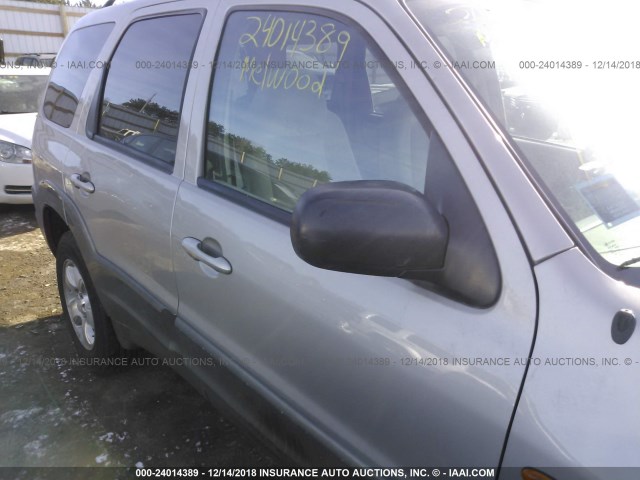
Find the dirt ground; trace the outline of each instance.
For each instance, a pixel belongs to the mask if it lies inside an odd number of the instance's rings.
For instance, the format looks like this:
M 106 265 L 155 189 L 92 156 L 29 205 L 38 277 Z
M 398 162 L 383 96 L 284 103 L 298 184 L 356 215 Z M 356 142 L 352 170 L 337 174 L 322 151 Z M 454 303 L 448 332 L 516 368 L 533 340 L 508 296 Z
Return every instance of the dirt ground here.
M 35 222 L 33 207 L 0 207 L 0 478 L 135 478 L 131 471 L 121 469 L 136 467 L 164 468 L 187 467 L 271 467 L 282 463 L 281 459 L 242 428 L 227 420 L 205 399 L 168 367 L 148 365 L 100 370 L 78 364 L 70 334 L 60 318 L 61 311 L 56 284 L 54 260 Z M 94 467 L 90 471 L 83 469 L 54 469 L 50 467 Z
M 55 260 L 48 248 L 35 220 L 33 206 L 12 206 L 0 205 L 0 327 L 18 324 L 27 321 L 62 313 L 58 296 L 55 271 Z

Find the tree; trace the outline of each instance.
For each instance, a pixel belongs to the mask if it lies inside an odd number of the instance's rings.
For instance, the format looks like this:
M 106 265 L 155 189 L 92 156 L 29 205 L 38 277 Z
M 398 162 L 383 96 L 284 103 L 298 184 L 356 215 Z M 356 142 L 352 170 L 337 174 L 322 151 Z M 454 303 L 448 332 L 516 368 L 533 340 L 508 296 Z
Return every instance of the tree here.
M 130 99 L 121 105 L 137 112 L 145 114 L 153 118 L 156 118 L 171 124 L 178 124 L 179 111 L 171 110 L 164 106 L 159 105 L 158 103 L 140 98 L 135 99 Z

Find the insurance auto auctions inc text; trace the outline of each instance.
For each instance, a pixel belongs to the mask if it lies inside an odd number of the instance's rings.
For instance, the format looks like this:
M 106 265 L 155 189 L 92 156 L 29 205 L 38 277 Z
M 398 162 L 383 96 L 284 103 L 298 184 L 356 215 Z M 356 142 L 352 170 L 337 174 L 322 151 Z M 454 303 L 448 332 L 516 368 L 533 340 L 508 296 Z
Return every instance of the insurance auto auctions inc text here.
M 259 469 L 250 469 L 243 472 L 245 478 L 372 478 L 458 478 L 495 478 L 495 469 L 491 468 L 377 468 L 329 468 L 325 469 L 305 468 L 300 469 L 290 468 L 263 468 Z M 225 477 L 220 470 L 220 477 Z

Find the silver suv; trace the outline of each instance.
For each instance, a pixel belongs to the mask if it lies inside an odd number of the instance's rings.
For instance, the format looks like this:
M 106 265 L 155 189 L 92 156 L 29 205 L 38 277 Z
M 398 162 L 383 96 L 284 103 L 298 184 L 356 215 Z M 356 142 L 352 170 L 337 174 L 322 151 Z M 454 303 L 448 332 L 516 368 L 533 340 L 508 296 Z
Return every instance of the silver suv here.
M 607 55 L 620 44 L 638 46 L 615 32 L 638 32 L 632 21 L 581 5 L 579 23 L 574 10 L 541 2 L 317 0 L 143 0 L 103 9 L 80 19 L 64 43 L 49 82 L 33 139 L 34 195 L 38 219 L 56 260 L 64 314 L 80 355 L 105 362 L 129 349 L 143 348 L 166 358 L 202 391 L 297 460 L 317 465 L 341 462 L 353 465 L 483 467 L 489 476 L 542 479 L 556 467 L 640 467 L 640 338 L 634 331 L 640 304 L 640 183 L 636 139 L 639 64 L 630 55 L 624 78 Z M 632 470 L 574 470 L 566 475 L 637 478 Z

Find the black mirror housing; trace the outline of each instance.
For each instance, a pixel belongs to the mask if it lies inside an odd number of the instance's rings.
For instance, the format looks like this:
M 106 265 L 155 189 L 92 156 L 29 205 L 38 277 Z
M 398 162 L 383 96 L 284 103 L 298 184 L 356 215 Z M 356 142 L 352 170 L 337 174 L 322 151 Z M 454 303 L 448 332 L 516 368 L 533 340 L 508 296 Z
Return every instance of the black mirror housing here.
M 325 184 L 306 191 L 299 200 L 294 212 L 290 231 L 293 248 L 300 258 L 311 265 L 328 270 L 380 276 L 416 278 L 420 273 L 443 269 L 447 249 L 449 230 L 446 221 L 420 192 L 406 185 L 391 181 L 350 181 Z

